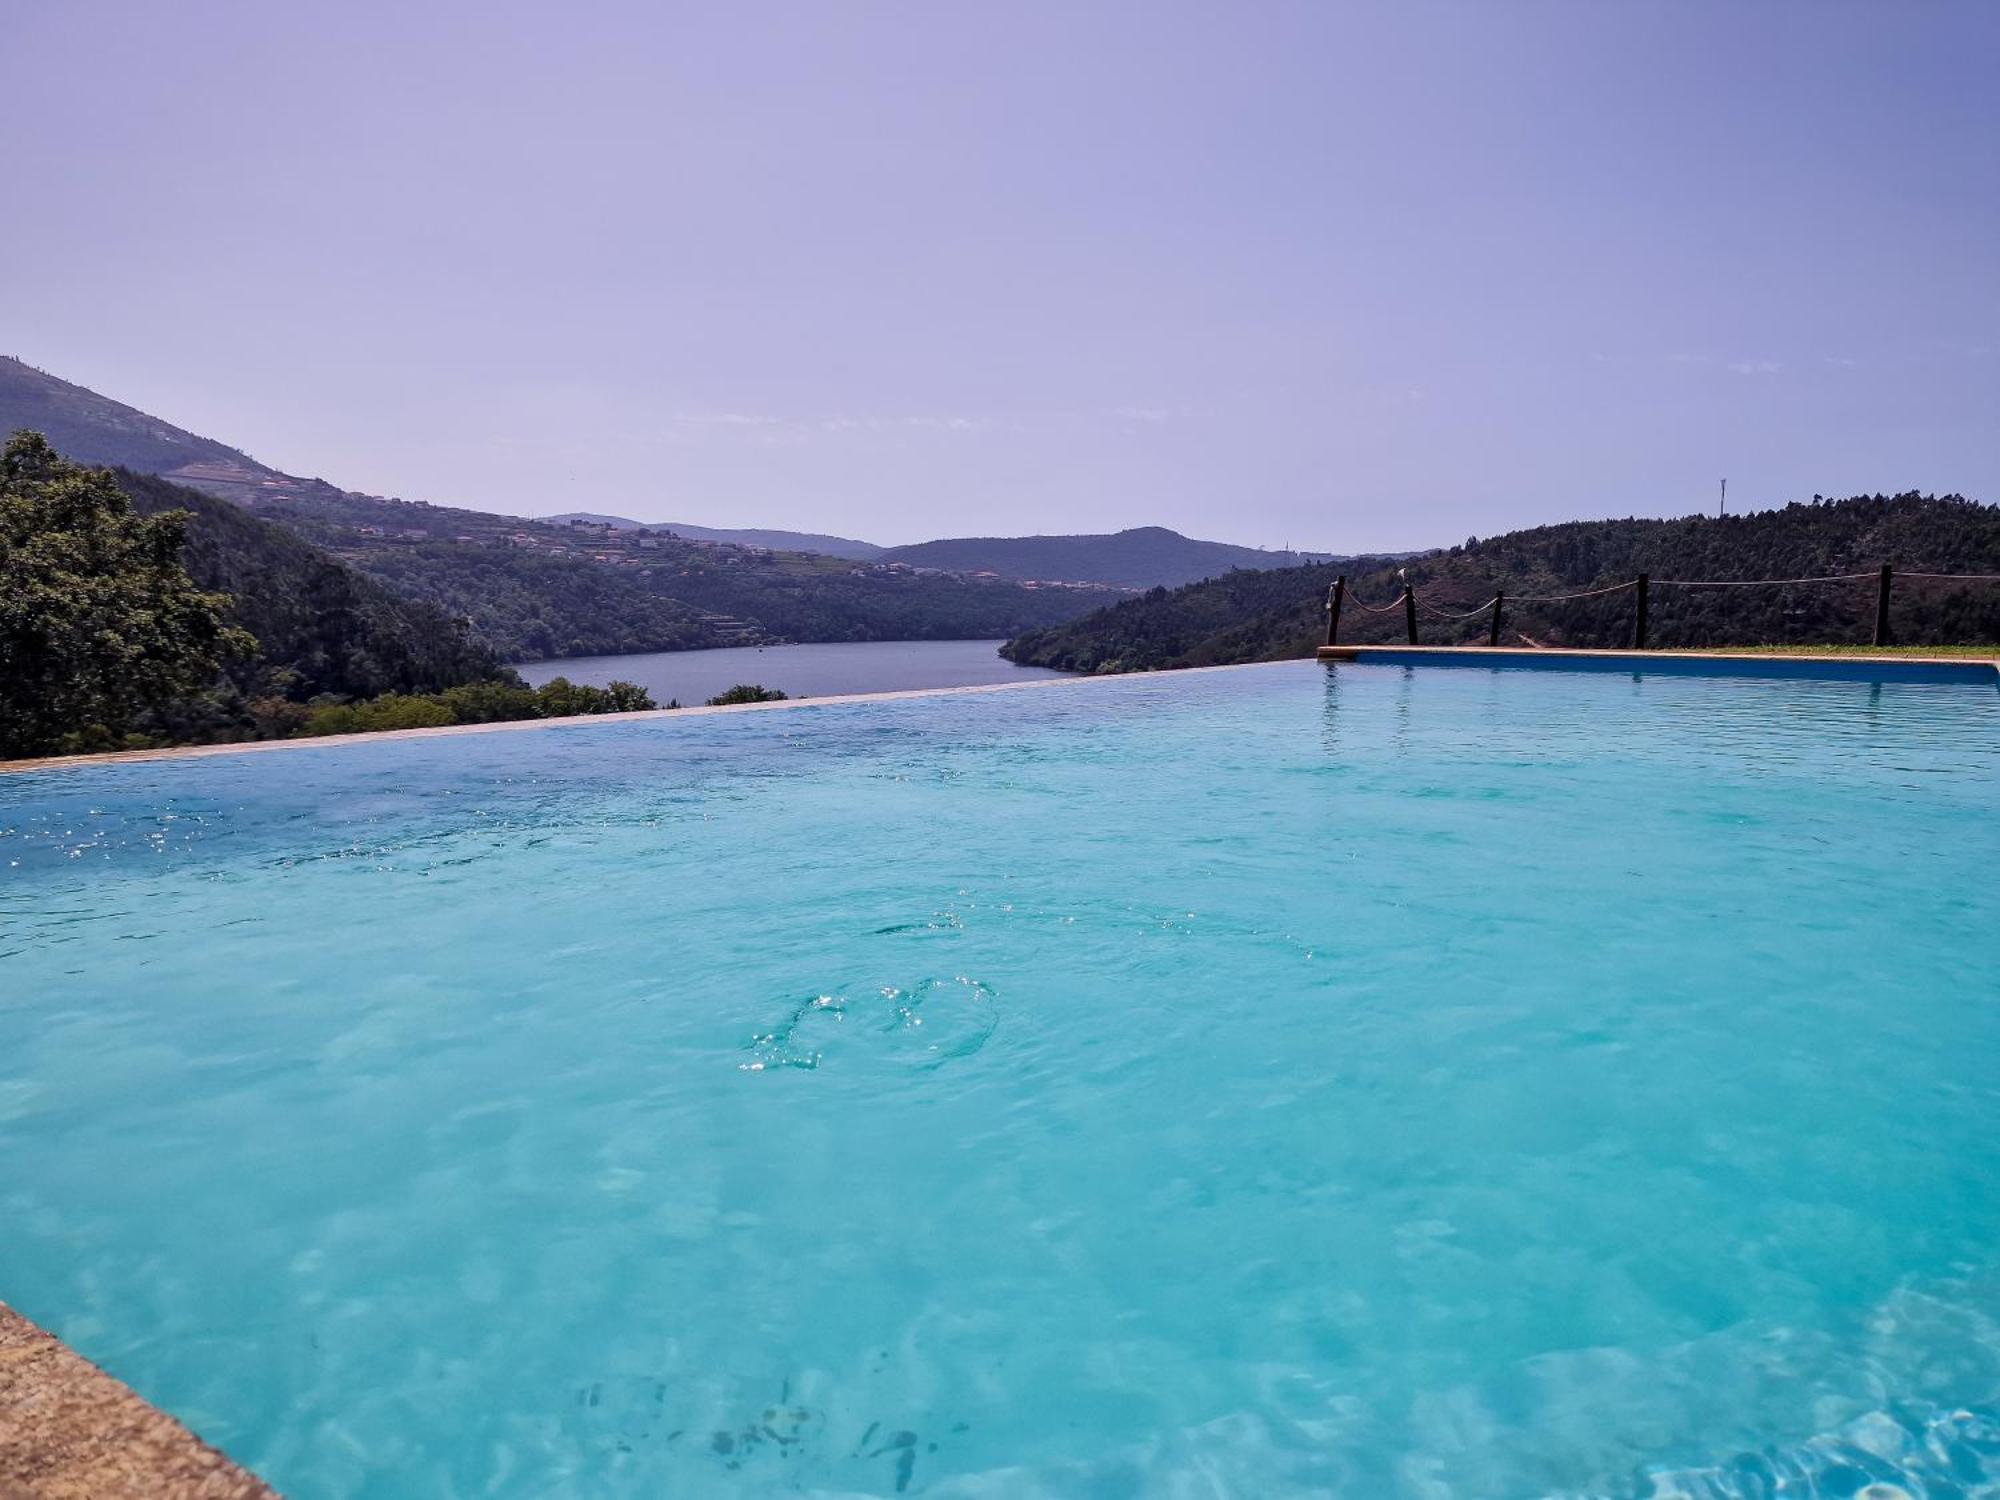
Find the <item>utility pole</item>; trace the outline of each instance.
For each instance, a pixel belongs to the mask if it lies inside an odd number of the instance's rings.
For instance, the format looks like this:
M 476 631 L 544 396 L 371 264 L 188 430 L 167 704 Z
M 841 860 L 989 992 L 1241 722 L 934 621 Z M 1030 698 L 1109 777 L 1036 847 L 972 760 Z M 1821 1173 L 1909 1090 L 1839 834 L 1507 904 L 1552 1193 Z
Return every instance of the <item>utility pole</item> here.
M 1718 519 L 1722 519 L 1726 511 L 1726 496 L 1727 480 L 1725 476 L 1720 482 L 1720 493 L 1718 507 Z

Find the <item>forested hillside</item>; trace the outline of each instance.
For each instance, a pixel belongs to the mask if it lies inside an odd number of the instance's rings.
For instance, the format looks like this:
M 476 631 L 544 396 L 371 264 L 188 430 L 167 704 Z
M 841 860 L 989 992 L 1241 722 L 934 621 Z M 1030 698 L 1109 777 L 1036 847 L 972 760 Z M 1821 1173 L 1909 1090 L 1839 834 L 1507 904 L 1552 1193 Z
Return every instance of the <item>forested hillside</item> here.
M 1137 670 L 1274 659 L 1308 654 L 1324 638 L 1326 593 L 1338 574 L 1348 574 L 1352 594 L 1340 622 L 1343 642 L 1378 643 L 1404 640 L 1404 613 L 1392 605 L 1407 575 L 1422 602 L 1419 637 L 1427 645 L 1485 641 L 1489 615 L 1451 621 L 1440 616 L 1475 611 L 1501 589 L 1509 595 L 1502 643 L 1618 647 L 1630 639 L 1631 591 L 1567 603 L 1537 602 L 1521 596 L 1578 592 L 1651 574 L 1651 645 L 1665 647 L 1868 641 L 1875 601 L 1874 579 L 1750 588 L 1685 588 L 1684 581 L 1813 578 L 1872 571 L 1886 562 L 1905 572 L 2000 573 L 2000 506 L 1911 494 L 1807 502 L 1738 517 L 1574 522 L 1525 530 L 1399 561 L 1378 559 L 1265 572 L 1241 572 L 1173 591 L 1160 589 L 1058 627 L 1014 638 L 1002 653 L 1022 663 L 1085 671 Z M 1891 625 L 1895 639 L 1910 644 L 2000 643 L 2000 585 L 1905 577 L 1895 586 Z
M 501 664 L 489 646 L 471 635 L 462 621 L 428 605 L 402 598 L 291 532 L 231 504 L 149 475 L 119 471 L 116 478 L 137 512 L 151 516 L 176 509 L 190 513 L 181 560 L 199 587 L 230 596 L 226 619 L 255 636 L 260 648 L 252 659 L 229 666 L 233 680 L 248 695 L 271 691 L 300 700 L 320 694 L 366 697 L 388 692 L 433 691 L 494 676 Z
M 338 491 L 327 487 L 263 501 L 258 508 L 400 591 L 466 614 L 503 655 L 514 660 L 776 641 L 845 641 L 998 637 L 1067 619 L 1120 596 L 1114 589 L 1039 588 L 997 580 L 926 574 L 909 567 L 688 540 L 668 534 L 589 523 L 550 524 Z

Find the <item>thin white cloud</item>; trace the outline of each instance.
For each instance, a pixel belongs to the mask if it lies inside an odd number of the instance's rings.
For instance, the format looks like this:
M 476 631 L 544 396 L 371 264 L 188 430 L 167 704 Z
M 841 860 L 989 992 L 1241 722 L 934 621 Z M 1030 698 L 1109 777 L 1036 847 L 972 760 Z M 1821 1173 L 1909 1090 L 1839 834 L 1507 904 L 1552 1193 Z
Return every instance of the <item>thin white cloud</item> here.
M 1773 375 L 1782 370 L 1783 365 L 1780 361 L 1760 359 L 1754 360 L 1745 360 L 1731 361 L 1727 367 L 1730 372 L 1743 376 Z
M 913 431 L 969 432 L 983 430 L 991 425 L 990 419 L 961 415 L 895 415 L 834 416 L 820 419 L 812 425 L 826 433 Z
M 764 443 L 796 442 L 823 435 L 926 431 L 961 433 L 981 431 L 995 425 L 990 418 L 954 414 L 835 415 L 812 417 L 796 417 L 736 411 L 680 410 L 668 415 L 669 426 L 684 433 L 717 432 L 741 432 Z
M 767 446 L 781 446 L 820 438 L 932 433 L 962 435 L 1004 430 L 1020 431 L 1050 424 L 963 413 L 839 413 L 805 416 L 725 410 L 680 410 L 669 413 L 667 432 L 686 442 L 704 434 L 739 434 Z M 1053 414 L 1056 425 L 1091 424 L 1109 419 L 1122 424 L 1162 426 L 1175 420 L 1174 408 L 1129 403 L 1107 408 Z M 1428 393 L 1418 387 L 1403 391 L 1405 399 L 1422 399 Z
M 769 427 L 783 425 L 784 419 L 771 415 L 725 411 L 710 412 L 680 411 L 672 414 L 670 420 L 678 425 L 690 427 L 749 428 Z

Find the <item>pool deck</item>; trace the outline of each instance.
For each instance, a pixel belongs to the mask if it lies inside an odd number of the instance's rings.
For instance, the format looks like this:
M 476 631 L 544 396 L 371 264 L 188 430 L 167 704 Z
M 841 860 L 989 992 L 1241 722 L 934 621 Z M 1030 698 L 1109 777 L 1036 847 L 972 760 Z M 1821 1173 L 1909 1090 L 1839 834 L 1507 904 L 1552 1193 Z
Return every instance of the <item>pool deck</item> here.
M 277 1500 L 275 1491 L 17 1312 L 0 1302 L 0 1500 L 262 1500 Z

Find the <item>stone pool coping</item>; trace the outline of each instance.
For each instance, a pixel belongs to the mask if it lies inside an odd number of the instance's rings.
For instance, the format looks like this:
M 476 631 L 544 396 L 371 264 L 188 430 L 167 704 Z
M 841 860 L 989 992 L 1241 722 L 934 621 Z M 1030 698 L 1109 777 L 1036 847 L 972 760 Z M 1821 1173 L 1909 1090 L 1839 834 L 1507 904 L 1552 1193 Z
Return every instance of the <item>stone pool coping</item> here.
M 1633 667 L 1668 664 L 1725 664 L 1737 667 L 1791 667 L 1795 671 L 1773 675 L 1848 678 L 1866 677 L 1870 668 L 1894 667 L 1893 676 L 1909 681 L 1931 677 L 1946 681 L 1964 681 L 1964 668 L 1990 668 L 2000 683 L 2000 655 L 1913 656 L 1890 653 L 1819 654 L 1752 650 L 1648 650 L 1534 647 L 1377 645 L 1320 646 L 1315 654 L 1320 662 L 1384 663 L 1410 657 L 1438 664 Z
M 270 1500 L 277 1500 L 276 1492 L 183 1426 L 5 1304 L 0 1302 L 0 1500 Z

